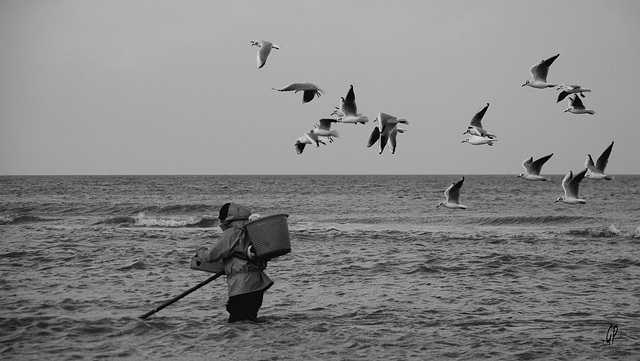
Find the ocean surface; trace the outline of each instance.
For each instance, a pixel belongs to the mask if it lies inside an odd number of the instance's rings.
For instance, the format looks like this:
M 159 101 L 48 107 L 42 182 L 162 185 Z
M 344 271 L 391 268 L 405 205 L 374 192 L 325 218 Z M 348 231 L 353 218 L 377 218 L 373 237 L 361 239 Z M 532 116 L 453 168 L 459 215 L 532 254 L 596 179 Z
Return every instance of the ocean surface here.
M 552 176 L 552 182 L 530 182 L 513 175 L 466 175 L 461 198 L 468 210 L 435 209 L 448 185 L 460 179 L 458 175 L 341 175 L 284 176 L 0 176 L 0 360 L 144 359 L 231 360 L 639 360 L 640 356 L 640 175 L 618 175 L 614 181 L 582 180 L 580 194 L 588 203 L 576 206 L 553 202 L 562 194 L 561 175 Z M 138 317 L 208 278 L 212 274 L 188 268 L 190 259 L 199 245 L 212 245 L 220 234 L 216 218 L 219 207 L 226 202 L 237 202 L 262 215 L 288 213 L 292 252 L 270 262 L 266 271 L 276 284 L 266 293 L 260 316 L 265 323 L 242 322 L 233 324 L 226 323 L 227 280 L 219 278 L 144 320 Z

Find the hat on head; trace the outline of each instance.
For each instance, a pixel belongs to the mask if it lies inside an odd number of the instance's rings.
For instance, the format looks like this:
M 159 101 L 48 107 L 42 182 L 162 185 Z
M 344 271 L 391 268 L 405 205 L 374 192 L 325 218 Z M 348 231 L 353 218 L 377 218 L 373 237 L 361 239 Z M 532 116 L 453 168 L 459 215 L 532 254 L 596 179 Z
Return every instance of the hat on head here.
M 230 205 L 230 203 L 225 203 L 221 208 L 219 212 L 219 217 L 218 217 L 220 221 L 224 221 L 227 217 Z

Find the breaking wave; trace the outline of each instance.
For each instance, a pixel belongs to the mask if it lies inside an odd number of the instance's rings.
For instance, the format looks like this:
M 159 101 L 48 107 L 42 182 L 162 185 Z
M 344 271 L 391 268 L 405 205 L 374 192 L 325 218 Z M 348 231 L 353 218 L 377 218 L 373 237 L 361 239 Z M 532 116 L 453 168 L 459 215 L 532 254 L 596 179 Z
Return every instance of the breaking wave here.
M 49 222 L 55 221 L 57 219 L 49 218 L 45 218 L 36 216 L 26 215 L 5 215 L 0 217 L 0 225 L 24 224 L 25 223 Z
M 602 227 L 588 228 L 577 230 L 571 230 L 567 232 L 569 235 L 580 236 L 586 236 L 598 238 L 605 238 L 623 236 L 621 237 L 636 238 L 640 238 L 640 226 L 632 230 L 628 230 L 620 229 L 614 224 L 607 227 L 605 226 Z
M 193 216 L 181 218 L 165 218 L 154 216 L 147 216 L 144 212 L 134 216 L 117 216 L 103 219 L 95 223 L 95 225 L 116 225 L 124 227 L 139 227 L 184 228 L 207 228 L 216 226 L 218 222 L 217 218 L 210 216 Z
M 513 216 L 491 217 L 483 218 L 478 220 L 479 225 L 491 225 L 495 226 L 506 225 L 521 225 L 550 224 L 563 224 L 580 223 L 585 221 L 585 217 L 583 216 L 550 215 L 542 215 L 540 216 Z

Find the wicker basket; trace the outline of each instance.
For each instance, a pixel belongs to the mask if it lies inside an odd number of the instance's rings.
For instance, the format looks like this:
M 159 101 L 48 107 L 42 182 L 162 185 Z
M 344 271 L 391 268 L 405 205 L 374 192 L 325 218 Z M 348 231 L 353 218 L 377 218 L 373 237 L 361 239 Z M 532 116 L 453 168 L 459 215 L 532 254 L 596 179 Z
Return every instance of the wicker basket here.
M 253 247 L 258 259 L 264 261 L 283 255 L 291 251 L 290 238 L 287 220 L 288 214 L 277 214 L 263 217 L 245 224 L 247 236 Z

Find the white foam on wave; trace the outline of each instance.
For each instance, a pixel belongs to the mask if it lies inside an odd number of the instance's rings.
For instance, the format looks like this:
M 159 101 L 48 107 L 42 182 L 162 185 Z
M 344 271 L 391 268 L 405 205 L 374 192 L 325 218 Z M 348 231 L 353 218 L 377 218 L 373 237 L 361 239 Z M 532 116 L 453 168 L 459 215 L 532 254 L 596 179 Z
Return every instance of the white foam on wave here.
M 620 235 L 621 233 L 621 231 L 617 228 L 615 224 L 612 224 L 609 228 L 609 232 L 612 234 L 616 235 Z
M 156 227 L 162 227 L 175 228 L 188 226 L 195 225 L 199 224 L 204 218 L 200 216 L 191 216 L 183 219 L 161 218 L 151 217 L 147 217 L 145 213 L 143 212 L 134 217 L 135 222 L 134 223 L 135 226 Z

